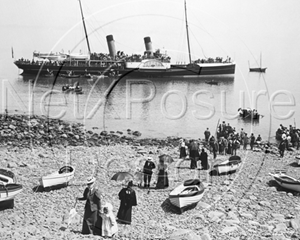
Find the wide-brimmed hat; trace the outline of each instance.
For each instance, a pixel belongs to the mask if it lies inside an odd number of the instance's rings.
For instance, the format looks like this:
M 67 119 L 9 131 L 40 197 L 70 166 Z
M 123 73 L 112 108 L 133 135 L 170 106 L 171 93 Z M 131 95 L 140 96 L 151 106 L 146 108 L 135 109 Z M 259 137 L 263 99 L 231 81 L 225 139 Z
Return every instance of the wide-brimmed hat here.
M 95 177 L 91 176 L 87 178 L 87 180 L 86 184 L 91 184 L 95 182 L 96 181 Z
M 151 157 L 147 157 L 147 160 L 151 160 L 152 162 L 153 158 Z

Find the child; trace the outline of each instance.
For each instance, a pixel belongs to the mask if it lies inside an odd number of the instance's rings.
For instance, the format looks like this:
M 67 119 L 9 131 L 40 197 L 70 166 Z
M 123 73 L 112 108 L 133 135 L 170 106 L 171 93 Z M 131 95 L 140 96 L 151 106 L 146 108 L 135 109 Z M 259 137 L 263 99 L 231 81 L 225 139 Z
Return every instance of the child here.
M 114 215 L 112 211 L 113 207 L 110 203 L 106 203 L 103 207 L 103 213 L 101 214 L 102 220 L 102 236 L 105 237 L 112 237 L 118 232 L 118 228 L 116 220 Z

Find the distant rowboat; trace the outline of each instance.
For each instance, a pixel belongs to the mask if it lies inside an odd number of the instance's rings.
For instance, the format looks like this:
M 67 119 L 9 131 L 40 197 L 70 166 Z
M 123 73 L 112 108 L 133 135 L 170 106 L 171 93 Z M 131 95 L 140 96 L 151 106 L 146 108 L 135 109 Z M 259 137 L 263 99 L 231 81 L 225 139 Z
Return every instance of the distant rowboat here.
M 81 75 L 71 74 L 60 74 L 60 77 L 69 78 L 79 78 L 80 76 Z
M 44 187 L 44 188 L 54 186 L 61 185 L 65 184 L 66 186 L 70 180 L 74 177 L 75 168 L 71 166 L 64 166 L 57 171 L 53 173 L 43 177 L 40 180 L 40 185 Z
M 217 85 L 220 84 L 216 81 L 212 80 L 208 81 L 205 81 L 205 83 L 213 85 Z
M 71 86 L 65 85 L 67 86 L 63 86 L 62 89 L 63 92 L 72 91 L 73 91 L 78 94 L 82 94 L 83 92 L 82 87 L 78 86 Z

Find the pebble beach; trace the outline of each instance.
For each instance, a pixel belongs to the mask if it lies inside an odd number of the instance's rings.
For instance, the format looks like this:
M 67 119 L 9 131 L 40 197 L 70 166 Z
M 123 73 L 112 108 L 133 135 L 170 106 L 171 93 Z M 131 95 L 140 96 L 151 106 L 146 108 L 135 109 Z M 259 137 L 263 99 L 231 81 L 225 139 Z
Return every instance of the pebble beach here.
M 113 174 L 120 171 L 127 171 L 136 176 L 137 169 L 142 168 L 145 160 L 149 155 L 157 164 L 159 155 L 168 154 L 175 160 L 168 167 L 169 182 L 170 186 L 166 189 L 145 189 L 137 186 L 138 178 L 134 182 L 138 205 L 132 209 L 132 225 L 118 225 L 119 229 L 118 235 L 113 239 L 185 239 L 198 240 L 221 239 L 300 239 L 300 216 L 299 193 L 281 188 L 269 173 L 280 170 L 295 178 L 300 179 L 298 160 L 294 158 L 299 154 L 297 150 L 286 151 L 284 157 L 280 158 L 276 144 L 271 144 L 271 150 L 267 154 L 262 147 L 256 147 L 255 151 L 238 149 L 237 154 L 242 160 L 242 165 L 237 172 L 226 175 L 212 175 L 209 170 L 190 170 L 190 160 L 179 160 L 178 136 L 164 139 L 143 139 L 142 133 L 129 130 L 125 132 L 109 132 L 96 129 L 87 132 L 82 125 L 34 116 L 30 118 L 28 116 L 14 115 L 9 116 L 1 115 L 0 144 L 0 167 L 11 171 L 16 175 L 18 183 L 23 185 L 23 191 L 14 198 L 14 208 L 5 208 L 1 210 L 0 231 L 0 239 L 101 239 L 101 237 L 80 234 L 85 201 L 80 202 L 75 206 L 77 214 L 70 223 L 68 218 L 70 210 L 74 207 L 76 197 L 81 197 L 86 186 L 86 178 L 93 174 L 97 177 L 96 185 L 101 192 L 103 201 L 110 202 L 114 207 L 113 211 L 116 216 L 119 206 L 118 194 L 125 183 L 110 180 Z M 168 195 L 173 189 L 185 180 L 199 177 L 207 189 L 199 203 L 182 213 L 169 202 Z M 44 189 L 39 186 L 39 179 L 67 164 L 75 167 L 75 175 L 68 186 L 56 189 Z M 219 154 L 215 160 L 208 150 L 210 166 L 229 158 Z M 152 176 L 152 186 L 155 187 L 156 175 Z M 199 137 L 204 138 L 203 133 L 199 133 Z

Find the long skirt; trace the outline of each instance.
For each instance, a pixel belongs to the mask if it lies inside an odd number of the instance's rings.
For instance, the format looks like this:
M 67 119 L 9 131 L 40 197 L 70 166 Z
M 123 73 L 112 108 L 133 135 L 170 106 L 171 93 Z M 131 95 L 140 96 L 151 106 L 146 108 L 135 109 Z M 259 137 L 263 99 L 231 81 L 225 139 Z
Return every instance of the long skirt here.
M 190 158 L 191 160 L 190 168 L 193 169 L 197 168 L 197 162 L 199 159 L 199 157 L 192 157 Z
M 102 222 L 100 221 L 102 220 L 100 216 L 98 216 L 98 211 L 91 212 L 89 208 L 88 207 L 85 211 L 83 221 L 82 230 L 82 234 L 87 234 L 100 235 L 101 233 Z
M 180 150 L 180 158 L 185 158 L 187 156 L 186 152 L 186 148 L 185 147 L 181 147 Z
M 157 184 L 156 183 L 156 188 L 160 189 L 167 188 L 169 185 L 168 176 L 167 172 L 166 172 L 163 170 L 159 170 Z
M 117 221 L 122 224 L 131 224 L 132 218 L 132 207 L 131 205 L 127 206 L 126 206 L 121 202 L 120 208 L 119 209 L 117 215 L 118 220 Z

